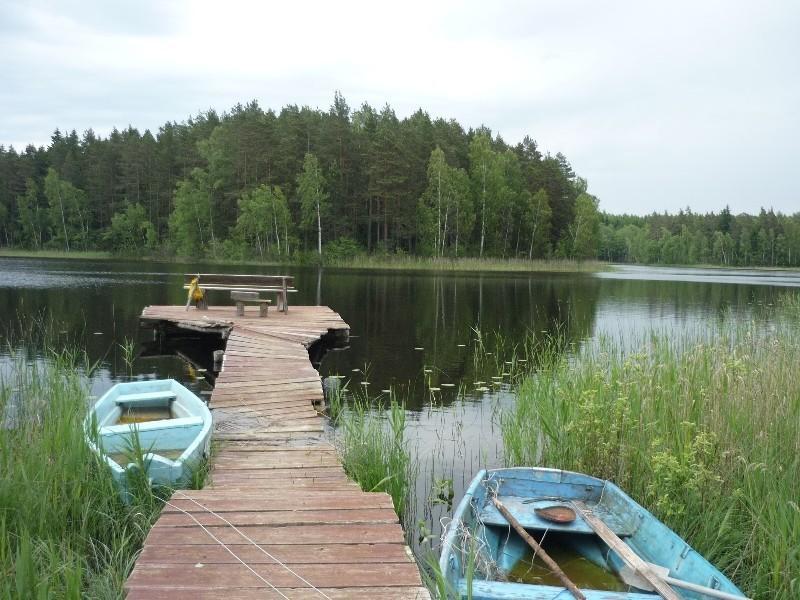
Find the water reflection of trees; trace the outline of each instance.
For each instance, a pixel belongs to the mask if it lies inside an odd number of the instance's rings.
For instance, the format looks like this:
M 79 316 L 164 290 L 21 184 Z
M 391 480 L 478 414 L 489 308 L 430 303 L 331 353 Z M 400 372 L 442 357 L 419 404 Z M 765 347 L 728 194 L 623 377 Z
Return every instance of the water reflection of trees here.
M 142 308 L 149 304 L 183 304 L 182 272 L 223 270 L 250 273 L 279 273 L 293 275 L 299 292 L 291 297 L 292 304 L 325 304 L 335 309 L 353 328 L 349 351 L 330 353 L 323 363 L 323 372 L 350 375 L 353 368 L 372 365 L 371 391 L 411 381 L 421 382 L 422 367 L 431 366 L 444 382 L 474 381 L 476 373 L 472 358 L 473 326 L 488 334 L 498 334 L 508 340 L 521 342 L 529 331 L 557 336 L 563 343 L 560 351 L 601 329 L 639 328 L 659 321 L 677 326 L 703 319 L 722 319 L 732 309 L 739 311 L 774 301 L 776 288 L 718 283 L 605 279 L 571 274 L 432 273 L 261 266 L 216 267 L 205 265 L 26 261 L 21 265 L 4 260 L 1 281 L 16 287 L 0 287 L 3 331 L 18 321 L 45 315 L 73 337 L 80 334 L 90 359 L 114 365 L 117 344 L 126 338 L 145 340 L 149 333 L 138 328 Z M 222 291 L 211 302 L 229 303 Z M 441 394 L 445 404 L 454 396 Z M 425 398 L 424 390 L 417 389 L 420 400 Z M 269 318 L 281 318 L 271 312 Z
M 445 380 L 457 383 L 475 376 L 473 327 L 512 343 L 521 343 L 530 331 L 539 337 L 548 336 L 559 337 L 562 351 L 569 343 L 583 339 L 592 333 L 600 283 L 592 277 L 571 275 L 513 276 L 498 274 L 439 274 L 375 273 L 368 277 L 346 272 L 327 273 L 324 289 L 325 300 L 334 306 L 353 327 L 350 352 L 328 358 L 324 366 L 328 372 L 338 371 L 344 374 L 366 363 L 372 364 L 371 384 L 384 389 L 393 383 L 404 383 L 418 379 L 425 366 L 446 372 Z M 442 399 L 445 404 L 453 398 L 444 394 Z M 359 312 L 351 318 L 350 310 Z

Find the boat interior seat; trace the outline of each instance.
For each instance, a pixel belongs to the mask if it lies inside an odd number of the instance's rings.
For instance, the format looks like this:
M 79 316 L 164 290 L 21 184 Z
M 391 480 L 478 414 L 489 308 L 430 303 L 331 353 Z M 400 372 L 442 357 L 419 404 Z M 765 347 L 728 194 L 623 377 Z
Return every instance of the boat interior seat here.
M 175 392 L 168 390 L 163 391 L 147 392 L 140 393 L 126 394 L 119 395 L 115 403 L 122 406 L 131 405 L 146 405 L 150 403 L 161 404 L 174 401 L 178 396 Z
M 501 500 L 504 505 L 526 530 L 545 530 L 592 534 L 595 530 L 578 515 L 574 521 L 567 523 L 558 523 L 541 518 L 536 514 L 535 509 L 564 504 L 564 501 L 559 501 L 552 499 L 533 499 L 525 497 L 501 496 Z M 626 518 L 610 511 L 601 504 L 589 503 L 592 510 L 619 537 L 631 536 L 635 531 L 636 524 L 634 519 Z M 508 527 L 508 523 L 492 502 L 487 502 L 478 513 L 478 521 L 486 525 Z
M 109 425 L 101 427 L 99 431 L 101 436 L 116 434 L 128 434 L 135 430 L 141 433 L 157 430 L 178 429 L 186 429 L 198 426 L 202 426 L 204 422 L 202 416 L 190 416 L 165 420 L 147 421 L 135 424 L 123 424 Z

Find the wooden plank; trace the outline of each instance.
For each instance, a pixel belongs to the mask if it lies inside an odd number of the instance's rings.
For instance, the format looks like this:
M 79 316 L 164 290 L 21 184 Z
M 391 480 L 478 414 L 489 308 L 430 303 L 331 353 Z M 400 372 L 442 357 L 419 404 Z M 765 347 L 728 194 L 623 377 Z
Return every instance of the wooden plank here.
M 212 527 L 206 528 L 225 545 L 255 544 L 291 544 L 306 545 L 332 543 L 404 543 L 401 527 L 396 524 L 350 524 L 344 525 L 326 524 L 324 525 L 308 525 L 273 527 L 269 526 L 248 526 L 240 529 L 253 541 L 249 541 L 228 526 Z M 208 533 L 199 527 L 192 528 L 178 527 L 157 527 L 150 530 L 145 543 L 154 545 L 173 544 L 207 544 L 213 540 Z
M 251 381 L 236 381 L 226 382 L 222 381 L 215 385 L 215 390 L 225 391 L 235 389 L 245 389 L 252 388 L 256 389 L 277 388 L 281 388 L 293 386 L 300 387 L 321 386 L 321 380 L 318 375 L 314 377 L 307 377 L 289 378 L 276 381 L 274 378 L 268 377 L 261 379 L 255 375 Z
M 293 469 L 273 469 L 265 470 L 256 468 L 248 470 L 244 469 L 233 472 L 213 471 L 211 475 L 213 481 L 224 478 L 231 478 L 235 476 L 236 480 L 251 478 L 255 479 L 264 478 L 274 478 L 279 481 L 285 481 L 294 477 L 295 479 L 306 478 L 330 477 L 336 475 L 344 474 L 343 468 L 339 465 L 335 467 L 324 467 L 306 468 L 301 470 Z
M 273 493 L 258 493 L 246 494 L 236 493 L 226 494 L 219 490 L 210 491 L 204 490 L 184 490 L 176 491 L 171 498 L 170 502 L 174 504 L 192 499 L 211 508 L 218 503 L 224 502 L 228 503 L 233 502 L 249 503 L 256 506 L 260 501 L 262 510 L 289 510 L 293 508 L 300 509 L 299 503 L 304 503 L 307 507 L 320 509 L 329 508 L 380 508 L 391 507 L 391 497 L 383 492 L 344 492 L 340 493 L 322 492 L 312 492 L 305 490 L 279 490 Z M 164 512 L 170 511 L 170 506 L 164 506 Z
M 222 596 L 226 600 L 282 600 L 288 597 L 292 600 L 320 600 L 323 596 L 318 592 L 308 588 L 278 588 L 278 592 L 268 589 L 242 588 L 231 587 L 225 588 L 218 587 L 211 590 L 158 588 L 131 588 L 126 600 L 218 600 Z M 417 586 L 406 587 L 318 588 L 327 597 L 333 600 L 430 600 L 431 596 L 424 588 Z
M 383 563 L 408 562 L 408 557 L 403 544 L 321 544 L 312 547 L 297 545 L 265 545 L 261 548 L 285 564 L 300 564 L 339 563 L 345 560 L 349 563 L 365 563 L 374 562 Z M 137 564 L 193 564 L 197 563 L 212 564 L 226 564 L 239 562 L 219 544 L 213 544 L 187 546 L 183 545 L 145 546 L 137 560 Z M 275 561 L 253 545 L 236 547 L 236 554 L 249 564 L 269 564 Z
M 224 513 L 224 519 L 237 527 L 242 526 L 267 525 L 274 526 L 297 525 L 334 524 L 398 523 L 397 514 L 391 509 L 356 509 L 350 510 L 338 509 L 320 510 L 255 511 L 231 512 Z M 220 526 L 224 523 L 219 516 L 199 510 L 191 511 L 191 516 L 180 512 L 164 514 L 160 517 L 154 527 L 197 527 L 196 519 L 206 526 Z
M 272 443 L 283 446 L 285 444 L 299 444 L 303 442 L 310 444 L 330 446 L 330 442 L 320 437 L 311 435 L 295 434 L 279 434 L 252 432 L 230 433 L 222 431 L 214 433 L 214 441 L 219 442 L 242 441 L 255 441 L 268 443 Z
M 405 586 L 421 584 L 419 573 L 415 565 L 407 563 L 393 563 L 387 564 L 367 563 L 321 564 L 312 565 L 298 564 L 292 566 L 294 574 L 278 564 L 257 564 L 249 566 L 275 587 L 303 586 L 307 585 L 296 576 L 301 576 L 312 585 L 320 587 L 344 587 Z M 165 587 L 189 589 L 209 589 L 235 587 L 268 588 L 267 584 L 242 564 L 228 564 L 224 565 L 198 563 L 188 570 L 182 565 L 144 563 L 136 566 L 128 581 L 128 588 L 144 587 L 149 588 Z
M 656 592 L 665 600 L 681 600 L 681 596 L 676 593 L 672 587 L 652 571 L 649 565 L 640 557 L 598 517 L 592 511 L 583 501 L 573 501 L 573 504 L 582 518 L 609 547 L 629 566 L 651 584 Z
M 303 510 L 394 508 L 390 497 L 378 500 L 373 500 L 366 496 L 339 500 L 331 499 L 320 499 L 297 497 L 290 499 L 281 498 L 278 494 L 270 501 L 265 498 L 267 490 L 259 489 L 254 489 L 255 496 L 245 498 L 241 491 L 236 492 L 238 497 L 218 497 L 203 500 L 199 502 L 205 508 L 216 513 L 255 511 L 267 512 L 272 511 Z M 202 510 L 195 503 L 188 499 L 172 498 L 163 510 L 164 514 L 174 512 Z M 224 489 L 207 490 L 212 493 L 224 492 Z M 280 488 L 274 488 L 277 493 L 281 492 Z M 349 492 L 339 492 L 344 494 Z
M 329 455 L 311 456 L 306 455 L 295 457 L 291 456 L 281 457 L 273 457 L 268 453 L 249 454 L 242 452 L 235 455 L 224 453 L 219 454 L 215 459 L 215 469 L 224 470 L 246 469 L 256 467 L 264 469 L 278 468 L 282 469 L 289 468 L 300 469 L 308 467 L 329 466 L 335 466 L 339 464 L 338 457 Z
M 238 491 L 269 490 L 279 489 L 282 487 L 271 480 L 267 479 L 259 481 L 246 481 L 238 482 L 234 480 L 220 483 L 218 487 L 213 484 L 207 484 L 206 489 L 221 489 Z M 358 485 L 353 482 L 331 481 L 322 481 L 310 479 L 301 479 L 292 481 L 292 486 L 321 491 L 347 491 L 355 489 L 360 489 Z

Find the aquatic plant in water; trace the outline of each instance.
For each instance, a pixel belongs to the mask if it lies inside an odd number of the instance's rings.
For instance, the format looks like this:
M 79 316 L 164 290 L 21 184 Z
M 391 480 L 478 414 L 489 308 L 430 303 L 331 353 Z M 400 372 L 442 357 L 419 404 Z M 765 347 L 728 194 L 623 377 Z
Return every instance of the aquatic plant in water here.
M 404 408 L 391 393 L 388 410 L 383 414 L 373 412 L 366 392 L 362 391 L 351 396 L 348 406 L 338 412 L 336 444 L 345 470 L 365 491 L 385 491 L 392 497 L 395 510 L 401 521 L 405 519 L 410 483 L 413 478 L 413 467 L 405 440 L 406 416 Z

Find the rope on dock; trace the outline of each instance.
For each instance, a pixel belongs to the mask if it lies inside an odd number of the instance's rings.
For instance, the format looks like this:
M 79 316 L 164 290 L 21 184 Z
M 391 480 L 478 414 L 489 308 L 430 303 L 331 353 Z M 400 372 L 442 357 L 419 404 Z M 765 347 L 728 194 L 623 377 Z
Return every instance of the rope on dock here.
M 165 501 L 165 504 L 175 509 L 188 516 L 200 527 L 215 541 L 227 551 L 238 561 L 263 582 L 271 588 L 285 600 L 292 600 L 284 594 L 270 582 L 258 573 L 237 555 L 224 543 L 218 538 L 190 513 L 184 510 L 168 501 Z
M 184 499 L 190 501 L 208 513 L 216 517 L 222 521 L 265 555 L 327 600 L 334 600 L 277 558 L 262 547 L 229 521 L 219 514 L 205 506 L 178 490 L 174 493 L 179 495 Z M 167 502 L 168 505 L 188 515 L 210 535 L 221 544 L 243 564 L 254 573 L 256 572 L 246 564 L 210 532 L 191 514 Z M 285 598 L 289 599 L 285 596 L 259 575 L 258 576 Z

